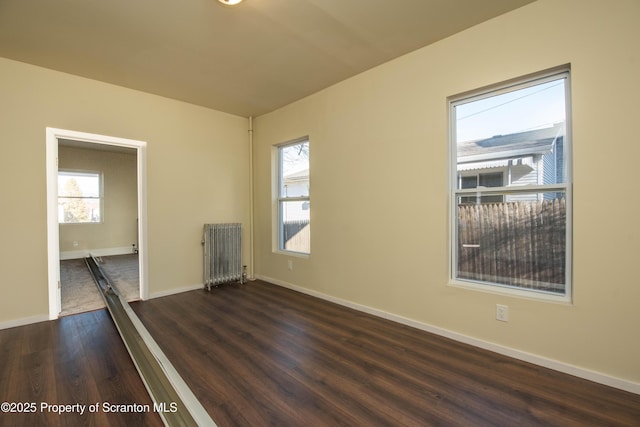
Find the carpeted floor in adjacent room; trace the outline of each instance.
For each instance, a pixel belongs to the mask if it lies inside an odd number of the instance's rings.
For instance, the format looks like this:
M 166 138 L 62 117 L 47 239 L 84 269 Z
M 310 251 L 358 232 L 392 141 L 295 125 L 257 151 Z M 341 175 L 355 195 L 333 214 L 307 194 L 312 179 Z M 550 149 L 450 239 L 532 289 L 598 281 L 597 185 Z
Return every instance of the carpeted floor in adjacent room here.
M 73 259 L 60 261 L 61 296 L 62 302 L 62 316 L 104 308 L 105 304 L 95 284 L 83 259 Z M 137 254 L 120 255 L 99 257 L 100 265 L 117 291 L 128 301 L 139 300 L 139 266 Z

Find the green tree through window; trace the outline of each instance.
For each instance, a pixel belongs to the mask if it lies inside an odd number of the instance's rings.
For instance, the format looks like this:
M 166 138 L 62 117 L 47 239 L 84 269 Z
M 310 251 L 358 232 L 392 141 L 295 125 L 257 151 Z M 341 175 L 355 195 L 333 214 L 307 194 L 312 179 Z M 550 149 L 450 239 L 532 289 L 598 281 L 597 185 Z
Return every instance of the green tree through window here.
M 76 172 L 60 171 L 58 175 L 58 217 L 60 223 L 95 223 L 101 221 L 101 174 L 92 172 Z

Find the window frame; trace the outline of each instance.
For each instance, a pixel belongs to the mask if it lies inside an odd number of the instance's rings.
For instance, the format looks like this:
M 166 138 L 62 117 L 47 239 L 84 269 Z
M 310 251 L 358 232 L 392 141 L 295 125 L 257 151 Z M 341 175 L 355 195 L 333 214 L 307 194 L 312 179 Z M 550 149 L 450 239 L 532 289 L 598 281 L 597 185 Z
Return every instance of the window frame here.
M 283 182 L 284 178 L 283 169 L 283 158 L 282 153 L 285 148 L 301 144 L 306 143 L 310 146 L 310 139 L 307 135 L 299 138 L 282 143 L 274 146 L 275 175 L 274 184 L 275 203 L 274 246 L 274 251 L 280 253 L 302 257 L 309 257 L 311 253 L 311 248 L 309 245 L 309 251 L 305 252 L 292 250 L 285 247 L 284 234 L 284 222 L 283 207 L 285 203 L 292 202 L 301 202 L 307 204 L 306 208 L 310 213 L 310 177 L 309 180 L 308 196 L 289 196 L 282 194 L 282 190 L 285 186 Z M 309 225 L 312 219 L 309 218 Z
M 91 176 L 95 176 L 98 180 L 98 187 L 99 195 L 96 197 L 84 197 L 62 196 L 58 185 L 57 193 L 58 207 L 60 199 L 69 199 L 73 198 L 83 200 L 97 200 L 99 204 L 99 209 L 100 221 L 63 222 L 59 214 L 58 216 L 58 225 L 75 225 L 100 224 L 104 223 L 104 177 L 102 171 L 68 169 L 59 169 L 57 172 L 57 177 L 59 181 L 60 175 Z
M 449 285 L 486 292 L 546 301 L 565 303 L 571 303 L 573 292 L 572 261 L 572 158 L 571 70 L 570 64 L 541 72 L 528 75 L 468 92 L 452 96 L 447 99 L 449 126 L 448 133 L 449 157 Z M 508 182 L 501 187 L 474 188 L 464 189 L 459 188 L 457 140 L 456 106 L 542 84 L 565 78 L 565 133 L 563 142 L 565 175 L 565 182 L 556 184 L 520 185 L 512 185 Z M 458 208 L 457 201 L 459 197 L 477 196 L 479 201 L 482 195 L 499 194 L 505 196 L 512 194 L 557 192 L 564 192 L 566 207 L 565 250 L 565 281 L 563 294 L 535 289 L 528 289 L 515 284 L 502 284 L 458 277 Z

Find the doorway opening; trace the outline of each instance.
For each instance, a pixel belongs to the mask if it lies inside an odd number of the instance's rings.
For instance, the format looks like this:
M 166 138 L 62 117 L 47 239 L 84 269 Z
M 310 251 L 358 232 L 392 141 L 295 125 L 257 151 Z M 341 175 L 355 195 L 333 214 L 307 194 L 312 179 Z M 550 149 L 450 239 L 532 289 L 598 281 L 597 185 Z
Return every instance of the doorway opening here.
M 114 276 L 121 278 L 122 293 L 130 300 L 148 299 L 146 243 L 146 142 L 53 128 L 47 128 L 47 179 L 49 318 L 54 319 L 64 315 L 104 307 L 100 293 L 89 294 L 97 288 L 90 282 L 89 293 L 83 295 L 74 293 L 82 288 L 62 288 L 82 279 L 84 258 L 90 254 L 103 261 L 105 270 L 112 269 Z M 108 220 L 104 218 L 103 195 L 91 190 L 86 190 L 87 200 L 83 199 L 84 194 L 79 183 L 84 176 L 102 178 L 103 169 L 96 162 L 108 162 L 109 178 L 99 184 L 100 192 L 107 185 L 113 185 L 114 181 L 126 179 L 123 175 L 134 173 L 136 183 L 130 182 L 136 189 L 128 192 L 129 204 L 128 213 L 109 214 L 123 218 L 117 232 L 126 236 L 113 236 L 108 227 Z M 60 198 L 59 187 L 67 185 L 63 178 L 59 186 L 59 176 L 77 178 L 69 187 L 70 196 L 68 200 Z M 128 172 L 121 169 L 127 162 L 131 163 Z M 112 209 L 115 202 L 107 199 Z

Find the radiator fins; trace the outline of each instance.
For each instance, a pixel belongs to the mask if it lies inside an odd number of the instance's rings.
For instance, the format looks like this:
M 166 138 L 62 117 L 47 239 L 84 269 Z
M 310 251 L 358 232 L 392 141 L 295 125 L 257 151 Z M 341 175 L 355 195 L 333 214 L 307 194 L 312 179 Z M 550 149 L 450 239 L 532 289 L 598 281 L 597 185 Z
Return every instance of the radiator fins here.
M 245 275 L 242 263 L 242 225 L 239 223 L 225 223 L 221 224 L 204 224 L 202 243 L 204 247 L 204 284 L 208 291 L 213 286 L 217 286 L 225 283 L 238 282 L 243 283 Z

